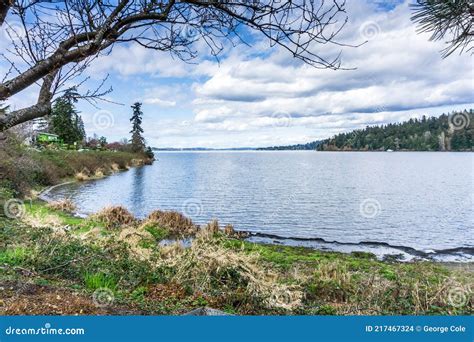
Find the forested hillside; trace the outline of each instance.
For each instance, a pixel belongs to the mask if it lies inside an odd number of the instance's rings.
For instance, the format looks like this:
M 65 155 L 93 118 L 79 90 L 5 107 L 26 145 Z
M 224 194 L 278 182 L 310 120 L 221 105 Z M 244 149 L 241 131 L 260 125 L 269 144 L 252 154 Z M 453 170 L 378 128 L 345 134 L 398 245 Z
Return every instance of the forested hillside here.
M 456 112 L 448 115 L 444 114 L 437 118 L 424 116 L 420 119 L 413 119 L 400 123 L 389 124 L 380 126 L 367 127 L 361 130 L 355 130 L 349 133 L 342 133 L 323 141 L 318 146 L 317 150 L 359 150 L 364 151 L 393 149 L 391 150 L 440 151 L 469 151 L 473 149 L 474 141 L 474 117 L 472 109 L 468 111 Z
M 302 144 L 283 146 L 276 146 L 263 148 L 259 148 L 256 150 L 316 150 L 318 146 L 321 142 L 319 141 L 315 141 L 306 144 Z

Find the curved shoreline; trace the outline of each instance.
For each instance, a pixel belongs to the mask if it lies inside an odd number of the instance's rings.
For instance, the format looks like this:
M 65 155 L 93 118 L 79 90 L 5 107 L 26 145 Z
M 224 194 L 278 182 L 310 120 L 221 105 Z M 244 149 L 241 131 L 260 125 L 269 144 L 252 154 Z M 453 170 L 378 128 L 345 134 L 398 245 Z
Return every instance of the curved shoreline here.
M 65 182 L 51 186 L 47 187 L 39 192 L 37 195 L 37 198 L 48 203 L 52 202 L 52 198 L 51 200 L 48 196 L 49 192 L 58 187 L 59 187 L 70 184 L 76 183 L 79 181 L 67 181 L 69 182 Z
M 398 261 L 405 262 L 409 262 L 418 259 L 440 263 L 457 263 L 462 264 L 474 261 L 474 246 L 464 246 L 441 249 L 420 250 L 413 247 L 400 245 L 393 245 L 387 242 L 371 241 L 349 242 L 343 242 L 335 240 L 331 241 L 316 237 L 288 237 L 261 232 L 249 231 L 240 231 L 249 235 L 245 240 L 261 244 L 267 244 L 305 247 L 317 250 L 339 252 L 349 254 L 360 250 L 345 251 L 343 247 L 348 246 L 354 246 L 361 247 L 363 252 L 372 253 L 382 260 L 384 257 L 399 256 Z M 73 180 L 50 186 L 42 190 L 38 195 L 38 199 L 42 200 L 48 203 L 54 201 L 48 194 L 53 190 L 60 187 L 80 182 L 76 180 Z M 460 258 L 464 260 L 436 260 L 441 256 Z M 71 214 L 77 217 L 86 217 L 88 214 L 76 211 Z M 102 179 L 102 177 L 88 180 L 91 181 Z M 378 249 L 383 251 L 376 251 Z M 337 248 L 338 246 L 343 248 Z
M 428 251 L 422 250 L 407 246 L 399 245 L 393 245 L 387 242 L 371 241 L 349 242 L 343 242 L 335 240 L 329 241 L 322 238 L 318 238 L 286 237 L 272 234 L 257 232 L 249 232 L 251 238 L 253 237 L 255 242 L 259 242 L 259 239 L 263 240 L 268 239 L 272 240 L 273 244 L 277 244 L 281 243 L 285 245 L 291 245 L 291 241 L 299 242 L 308 244 L 308 248 L 311 243 L 320 245 L 339 246 L 352 246 L 367 247 L 369 253 L 371 248 L 379 248 L 387 250 L 393 250 L 403 252 L 400 254 L 405 254 L 413 257 L 436 262 L 447 262 L 434 259 L 438 256 L 456 256 L 465 258 L 466 260 L 453 261 L 459 263 L 470 262 L 474 261 L 474 246 L 465 246 L 442 249 L 432 249 Z M 386 253 L 387 256 L 395 254 L 392 253 Z M 322 250 L 322 248 L 313 247 L 320 250 Z

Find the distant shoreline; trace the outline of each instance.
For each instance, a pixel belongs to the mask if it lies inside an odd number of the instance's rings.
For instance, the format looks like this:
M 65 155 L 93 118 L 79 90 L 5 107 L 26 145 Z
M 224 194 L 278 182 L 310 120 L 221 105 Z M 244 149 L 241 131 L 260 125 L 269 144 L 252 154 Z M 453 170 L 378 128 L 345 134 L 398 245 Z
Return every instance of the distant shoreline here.
M 302 151 L 309 152 L 321 152 L 325 153 L 330 152 L 340 152 L 344 153 L 353 152 L 384 153 L 401 152 L 426 152 L 447 153 L 452 152 L 456 153 L 469 152 L 474 152 L 474 150 L 448 150 L 444 151 L 432 150 L 400 150 L 392 151 L 370 150 L 332 150 L 334 151 L 326 150 L 322 151 L 318 150 L 298 149 L 288 149 L 254 148 L 244 148 L 216 149 L 194 148 L 185 148 L 181 149 L 175 148 L 169 148 L 171 149 L 163 148 L 157 149 L 153 148 L 153 152 L 254 152 L 252 151 L 261 152 L 297 152 L 295 151 L 302 152 Z

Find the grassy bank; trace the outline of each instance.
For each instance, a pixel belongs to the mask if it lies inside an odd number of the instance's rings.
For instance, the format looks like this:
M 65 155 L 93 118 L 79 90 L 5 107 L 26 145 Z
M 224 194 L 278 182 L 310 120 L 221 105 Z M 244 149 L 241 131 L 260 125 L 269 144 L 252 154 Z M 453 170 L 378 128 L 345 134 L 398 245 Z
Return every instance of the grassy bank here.
M 220 228 L 216 221 L 199 228 L 190 220 L 177 213 L 156 211 L 144 220 L 137 220 L 123 208 L 109 208 L 86 219 L 75 218 L 62 210 L 71 210 L 70 206 L 57 204 L 49 205 L 35 201 L 26 204 L 25 211 L 20 219 L 0 218 L 0 286 L 5 290 L 0 292 L 0 310 L 6 314 L 181 314 L 198 307 L 209 306 L 235 314 L 471 314 L 473 308 L 472 289 L 474 274 L 466 268 L 450 269 L 438 264 L 426 262 L 401 263 L 377 261 L 372 254 L 358 253 L 350 255 L 315 251 L 310 249 L 279 246 L 259 245 L 241 241 L 231 227 Z M 185 248 L 178 243 L 159 244 L 167 239 L 190 237 L 194 238 L 190 247 Z
M 39 150 L 25 146 L 13 137 L 9 138 L 0 142 L 0 182 L 0 198 L 29 196 L 32 190 L 38 190 L 46 186 L 54 185 L 69 179 L 86 180 L 92 178 L 97 178 L 121 170 L 151 162 L 145 155 L 127 152 L 99 151 L 86 151 L 52 150 L 48 149 Z

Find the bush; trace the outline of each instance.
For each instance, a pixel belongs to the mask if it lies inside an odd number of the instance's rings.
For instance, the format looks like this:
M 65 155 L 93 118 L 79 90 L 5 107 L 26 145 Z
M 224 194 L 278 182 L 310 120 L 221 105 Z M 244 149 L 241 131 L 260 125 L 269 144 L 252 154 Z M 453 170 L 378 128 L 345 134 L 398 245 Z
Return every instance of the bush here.
M 192 220 L 180 213 L 175 211 L 164 211 L 156 210 L 149 215 L 145 223 L 159 226 L 164 228 L 168 230 L 171 235 L 180 236 L 187 236 L 194 235 L 197 231 L 198 227 L 192 222 Z
M 121 206 L 114 206 L 108 207 L 103 209 L 97 213 L 91 216 L 92 219 L 104 224 L 107 229 L 115 229 L 120 228 L 127 225 L 134 224 L 135 220 L 134 216 L 125 208 Z
M 127 152 L 97 151 L 86 151 L 44 150 L 40 151 L 24 146 L 20 140 L 12 134 L 6 134 L 7 139 L 0 141 L 0 179 L 4 182 L 8 182 L 14 192 L 24 195 L 28 194 L 31 189 L 40 186 L 47 186 L 57 184 L 63 179 L 73 177 L 77 174 L 82 172 L 88 169 L 88 175 L 101 174 L 106 174 L 115 171 L 128 169 L 132 163 L 132 160 L 143 160 L 147 159 L 146 155 Z

